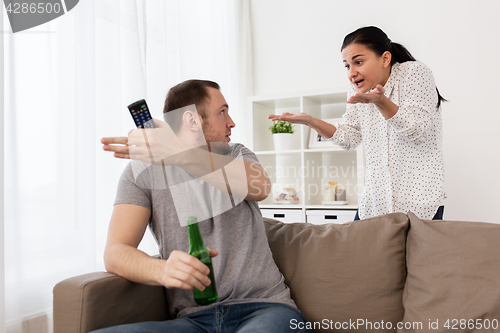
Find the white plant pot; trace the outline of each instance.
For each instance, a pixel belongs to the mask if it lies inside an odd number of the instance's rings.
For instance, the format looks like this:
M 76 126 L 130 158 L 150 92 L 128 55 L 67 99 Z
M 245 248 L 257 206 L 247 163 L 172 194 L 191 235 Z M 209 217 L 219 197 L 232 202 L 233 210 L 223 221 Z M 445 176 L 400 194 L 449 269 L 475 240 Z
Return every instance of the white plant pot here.
M 277 134 L 273 134 L 274 147 L 275 151 L 290 150 L 294 149 L 293 148 L 292 139 L 292 135 L 294 134 L 288 133 L 275 133 Z

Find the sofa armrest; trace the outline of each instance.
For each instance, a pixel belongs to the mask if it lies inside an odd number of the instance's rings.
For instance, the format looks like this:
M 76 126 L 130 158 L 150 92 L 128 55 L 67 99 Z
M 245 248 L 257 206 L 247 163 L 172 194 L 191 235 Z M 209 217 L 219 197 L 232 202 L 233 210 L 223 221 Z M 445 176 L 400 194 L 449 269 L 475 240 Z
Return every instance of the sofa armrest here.
M 103 272 L 95 272 L 70 278 L 60 282 L 53 288 L 53 295 L 54 333 L 86 333 L 92 330 L 122 324 L 146 321 L 161 321 L 170 319 L 164 287 L 150 286 L 134 283 L 116 275 Z

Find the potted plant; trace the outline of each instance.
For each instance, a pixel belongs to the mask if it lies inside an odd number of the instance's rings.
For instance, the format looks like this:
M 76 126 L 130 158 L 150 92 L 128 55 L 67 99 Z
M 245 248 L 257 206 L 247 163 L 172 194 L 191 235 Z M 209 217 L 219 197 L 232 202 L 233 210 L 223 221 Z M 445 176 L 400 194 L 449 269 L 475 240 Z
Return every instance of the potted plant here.
M 292 124 L 285 121 L 277 120 L 269 128 L 273 134 L 274 148 L 276 151 L 285 150 L 292 150 L 292 135 L 294 132 L 294 128 Z

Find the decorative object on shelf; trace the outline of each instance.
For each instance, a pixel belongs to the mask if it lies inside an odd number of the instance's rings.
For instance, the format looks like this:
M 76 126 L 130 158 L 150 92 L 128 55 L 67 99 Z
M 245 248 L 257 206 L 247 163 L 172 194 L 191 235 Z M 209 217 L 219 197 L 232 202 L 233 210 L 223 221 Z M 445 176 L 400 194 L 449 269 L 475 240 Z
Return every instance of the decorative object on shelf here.
M 336 191 L 336 200 L 339 201 L 346 201 L 346 193 L 345 189 L 341 189 L 337 188 Z
M 298 195 L 295 189 L 288 187 L 284 187 L 274 195 L 273 202 L 273 203 L 280 204 L 298 204 L 299 200 Z
M 289 150 L 293 149 L 292 140 L 292 134 L 294 133 L 294 129 L 293 125 L 287 122 L 283 121 L 277 120 L 269 128 L 273 135 L 274 149 L 276 150 L 274 151 Z
M 323 200 L 328 202 L 335 201 L 336 199 L 335 195 L 337 187 L 337 182 L 331 181 L 326 184 L 326 185 L 324 189 L 323 198 Z
M 335 145 L 329 140 L 325 138 L 319 134 L 312 128 L 311 127 L 310 132 L 309 143 L 308 148 L 323 148 L 326 146 L 330 146 L 335 147 Z M 321 119 L 324 121 L 331 124 L 335 124 L 341 122 L 342 122 L 342 118 L 334 118 L 330 119 Z
M 349 203 L 346 199 L 346 193 L 345 189 L 342 189 L 338 187 L 338 183 L 333 181 L 329 181 L 326 185 L 324 189 L 322 205 L 345 205 Z

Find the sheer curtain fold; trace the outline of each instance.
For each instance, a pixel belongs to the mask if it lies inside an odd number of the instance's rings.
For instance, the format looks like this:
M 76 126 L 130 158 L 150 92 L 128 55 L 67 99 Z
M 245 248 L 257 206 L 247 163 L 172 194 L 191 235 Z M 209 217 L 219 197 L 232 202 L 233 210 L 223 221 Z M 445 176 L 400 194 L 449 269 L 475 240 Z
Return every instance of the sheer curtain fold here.
M 5 237 L 4 226 L 5 219 L 4 218 L 4 202 L 5 194 L 4 190 L 5 188 L 3 178 L 4 180 L 4 105 L 4 95 L 5 91 L 4 86 L 5 79 L 4 78 L 4 38 L 5 34 L 0 34 L 0 65 L 1 63 L 0 72 L 0 178 L 0 233 L 0 258 L 4 258 L 5 249 L 4 248 L 4 241 Z M 5 327 L 5 268 L 3 264 L 0 267 L 0 327 Z M 0 14 L 0 26 L 3 27 L 4 16 Z
M 5 90 L 5 185 L 5 276 L 6 332 L 21 332 L 21 323 L 32 316 L 51 313 L 53 285 L 64 278 L 103 268 L 102 256 L 117 183 L 126 161 L 117 160 L 101 149 L 100 137 L 125 135 L 134 125 L 125 106 L 141 98 L 146 98 L 155 118 L 162 119 L 163 100 L 169 88 L 185 79 L 200 78 L 217 81 L 231 106 L 231 113 L 238 126 L 243 118 L 249 86 L 249 62 L 245 52 L 249 52 L 246 28 L 239 19 L 248 15 L 248 1 L 167 0 L 163 1 L 128 0 L 86 0 L 62 17 L 24 33 L 4 34 Z M 139 248 L 153 255 L 157 248 L 150 236 Z M 7 20 L 3 30 L 10 31 Z
M 27 318 L 50 312 L 53 285 L 68 275 L 80 274 L 95 266 L 95 260 L 89 260 L 89 253 L 95 252 L 94 229 L 95 207 L 92 203 L 95 190 L 93 161 L 94 147 L 94 114 L 86 112 L 95 106 L 95 91 L 84 88 L 94 81 L 93 48 L 93 16 L 82 17 L 69 14 L 61 18 L 60 22 L 55 21 L 25 33 L 5 34 L 5 110 L 5 121 L 10 124 L 5 127 L 5 257 L 5 293 L 7 332 L 20 332 L 21 322 Z M 88 12 L 92 1 L 80 10 Z M 4 25 L 4 31 L 10 29 Z

